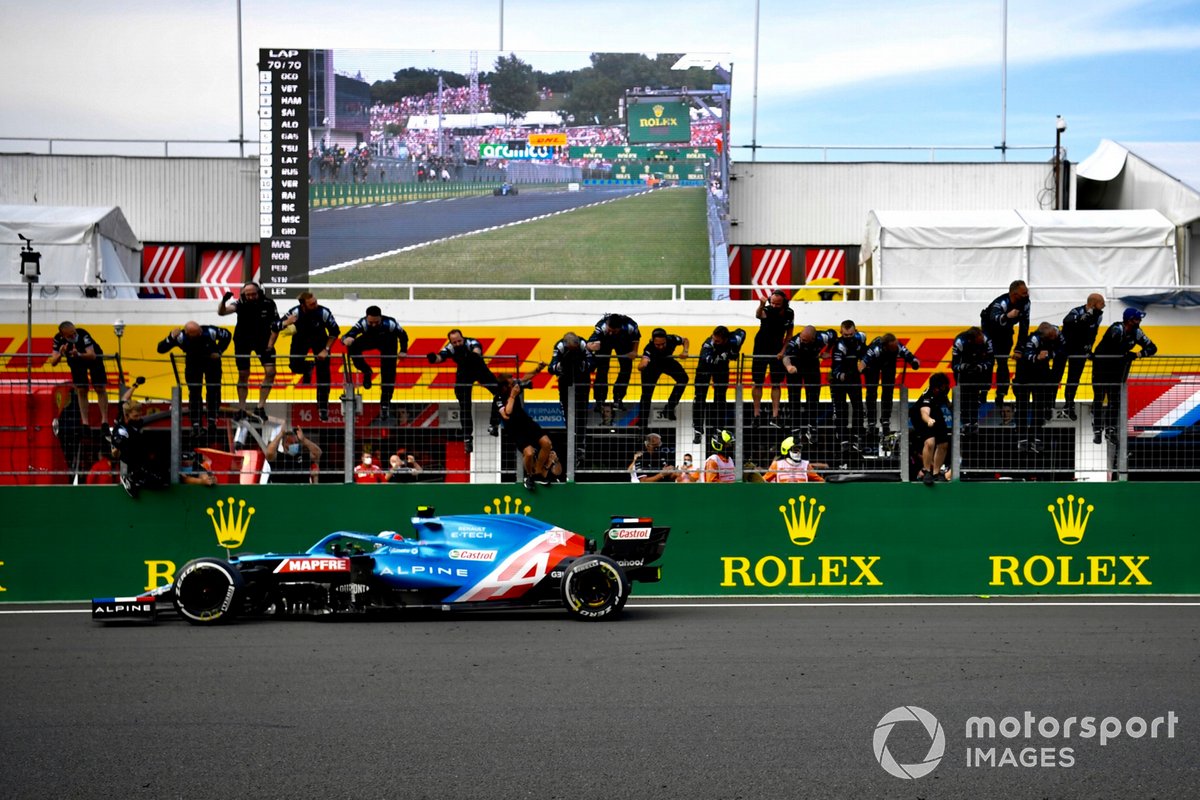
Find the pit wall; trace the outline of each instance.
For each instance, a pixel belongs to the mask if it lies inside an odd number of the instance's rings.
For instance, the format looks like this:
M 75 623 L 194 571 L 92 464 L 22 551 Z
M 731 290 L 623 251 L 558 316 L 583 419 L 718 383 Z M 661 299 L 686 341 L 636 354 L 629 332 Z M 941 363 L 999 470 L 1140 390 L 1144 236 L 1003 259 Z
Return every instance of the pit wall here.
M 882 484 L 804 485 L 558 485 L 529 492 L 518 486 L 446 485 L 354 485 L 209 488 L 184 486 L 131 499 L 118 487 L 0 487 L 0 506 L 7 510 L 0 542 L 0 602 L 50 601 L 133 594 L 161 584 L 191 557 L 225 555 L 219 541 L 241 541 L 232 554 L 301 551 L 333 530 L 410 532 L 409 520 L 418 505 L 432 505 L 442 514 L 523 513 L 591 537 L 602 535 L 610 515 L 647 516 L 672 529 L 664 558 L 661 584 L 637 584 L 634 596 L 891 595 L 1200 594 L 1200 540 L 1194 534 L 1194 484 L 1067 484 L 1031 483 L 938 485 Z

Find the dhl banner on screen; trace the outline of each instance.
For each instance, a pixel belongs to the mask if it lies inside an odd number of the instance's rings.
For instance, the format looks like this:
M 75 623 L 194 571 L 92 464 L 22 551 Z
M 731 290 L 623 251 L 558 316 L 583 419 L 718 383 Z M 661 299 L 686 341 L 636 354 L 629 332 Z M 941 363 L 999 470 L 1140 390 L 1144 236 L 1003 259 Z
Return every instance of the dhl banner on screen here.
M 148 380 L 138 395 L 145 398 L 168 398 L 177 380 L 170 356 L 157 353 L 157 344 L 170 332 L 170 327 L 128 325 L 119 347 L 110 325 L 83 323 L 109 357 L 120 351 L 126 379 L 142 376 Z M 539 326 L 464 326 L 463 335 L 480 340 L 493 373 L 528 373 L 541 361 L 549 363 L 555 344 L 568 329 Z M 446 327 L 405 326 L 410 339 L 408 356 L 397 365 L 396 400 L 402 402 L 408 391 L 414 400 L 453 400 L 454 364 L 429 364 L 424 355 L 440 350 L 446 343 Z M 933 371 L 949 371 L 953 340 L 962 326 L 909 326 L 890 329 L 920 359 L 920 369 L 898 367 L 897 378 L 914 393 L 923 389 Z M 1175 359 L 1170 356 L 1193 356 L 1200 352 L 1200 326 L 1145 328 L 1158 347 L 1161 358 L 1153 359 L 1158 375 L 1195 376 L 1199 361 Z M 0 381 L 25 382 L 27 337 L 25 325 L 0 325 Z M 34 325 L 30 377 L 37 382 L 68 380 L 66 364 L 49 365 L 52 339 L 57 330 L 53 325 Z M 276 400 L 315 400 L 315 390 L 289 369 L 290 334 L 285 330 L 278 339 L 276 389 L 287 388 L 288 394 L 272 396 Z M 713 326 L 669 326 L 667 332 L 687 338 L 691 359 L 680 359 L 690 377 L 694 372 L 695 358 Z M 544 371 L 536 376 L 527 397 L 532 400 L 558 400 L 557 379 Z M 223 374 L 224 402 L 236 399 L 232 345 L 227 352 Z M 332 381 L 335 390 L 341 386 L 344 347 L 339 340 L 333 348 Z M 655 320 L 639 321 L 642 337 L 638 352 L 649 343 Z M 672 384 L 669 378 L 661 378 L 654 399 L 666 401 Z M 251 386 L 257 386 L 263 373 L 256 356 L 252 359 Z M 749 357 L 756 325 L 746 325 L 747 339 L 742 353 Z M 1090 400 L 1090 375 L 1086 369 L 1079 398 Z M 593 330 L 585 324 L 570 329 L 586 340 Z M 379 400 L 378 384 L 362 393 L 367 401 Z M 115 387 L 117 379 L 115 363 L 108 361 L 109 383 Z M 744 361 L 742 384 L 750 385 L 750 361 Z M 869 341 L 887 329 L 862 328 Z M 180 381 L 183 373 L 183 355 L 175 349 Z M 378 372 L 377 354 L 367 353 L 367 359 Z M 731 382 L 737 382 L 737 367 L 731 370 Z M 631 382 L 639 383 L 635 368 Z M 836 327 L 836 322 L 818 327 Z M 684 399 L 693 397 L 690 388 Z

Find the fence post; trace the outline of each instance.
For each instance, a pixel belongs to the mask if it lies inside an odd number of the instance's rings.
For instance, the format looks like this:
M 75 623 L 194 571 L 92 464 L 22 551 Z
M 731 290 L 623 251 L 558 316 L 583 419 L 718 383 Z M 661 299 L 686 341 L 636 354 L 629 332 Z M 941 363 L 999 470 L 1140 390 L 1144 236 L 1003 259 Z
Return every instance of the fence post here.
M 743 364 L 746 357 L 744 354 L 739 356 L 737 380 L 735 391 L 735 401 L 734 432 L 736 444 L 735 449 L 735 469 L 739 483 L 743 478 L 743 454 L 744 410 L 743 406 L 744 400 L 743 382 L 744 376 Z
M 566 417 L 565 421 L 567 434 L 567 448 L 566 475 L 569 482 L 575 482 L 575 469 L 576 459 L 575 455 L 578 451 L 575 421 L 580 410 L 577 401 L 577 393 L 573 382 L 567 393 Z M 566 375 L 559 375 L 559 381 L 565 380 Z M 572 380 L 577 381 L 579 376 L 573 376 Z
M 1119 426 L 1117 432 L 1117 461 L 1118 481 L 1128 481 L 1128 422 L 1129 416 L 1128 393 L 1128 384 L 1127 379 L 1121 382 L 1119 388 L 1119 412 L 1117 418 Z
M 957 384 L 955 388 L 952 404 L 952 429 L 951 480 L 956 482 L 961 479 L 962 455 L 962 422 L 960 388 L 961 384 Z
M 343 419 L 344 443 L 344 483 L 349 484 L 354 482 L 355 451 L 354 447 L 356 400 L 354 388 L 347 383 L 344 387 L 340 400 Z
M 171 388 L 170 407 L 170 458 L 169 471 L 170 483 L 173 485 L 179 482 L 179 470 L 182 453 L 182 396 L 181 387 L 177 384 Z
M 901 482 L 909 482 L 910 474 L 909 464 L 910 460 L 910 437 L 908 433 L 909 405 L 910 399 L 907 384 L 901 383 L 900 388 L 901 423 L 898 434 L 898 447 L 900 478 Z M 953 478 L 957 481 L 957 465 L 955 465 Z M 958 448 L 954 447 L 957 454 Z M 957 397 L 954 402 L 957 404 Z

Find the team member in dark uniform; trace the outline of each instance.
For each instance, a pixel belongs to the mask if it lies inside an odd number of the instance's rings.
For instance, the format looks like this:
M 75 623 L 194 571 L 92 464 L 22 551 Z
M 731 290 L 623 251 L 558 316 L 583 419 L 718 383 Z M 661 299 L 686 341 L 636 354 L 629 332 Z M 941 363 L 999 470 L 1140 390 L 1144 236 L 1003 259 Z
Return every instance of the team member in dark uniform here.
M 729 365 L 739 354 L 747 334 L 741 327 L 731 332 L 726 326 L 717 326 L 702 345 L 697 362 L 695 378 L 694 433 L 693 444 L 699 444 L 702 440 L 705 427 L 724 428 L 728 426 L 727 394 L 729 386 Z M 709 406 L 707 401 L 710 384 L 713 392 L 713 404 Z
M 861 434 L 863 426 L 863 393 L 860 363 L 865 355 L 867 348 L 865 335 L 858 331 L 853 321 L 847 319 L 841 324 L 839 338 L 833 343 L 830 372 L 830 388 L 843 446 L 861 447 Z
M 183 328 L 173 329 L 156 347 L 160 354 L 177 347 L 185 353 L 185 376 L 189 397 L 189 415 L 194 436 L 198 436 L 201 428 L 202 385 L 206 387 L 207 415 L 209 436 L 215 436 L 220 402 L 222 369 L 221 362 L 222 354 L 228 349 L 232 336 L 227 329 L 188 321 Z
M 318 482 L 319 468 L 319 461 L 323 451 L 316 443 L 306 437 L 300 428 L 289 430 L 282 426 L 277 435 L 269 442 L 265 452 L 266 461 L 271 465 L 270 484 L 308 484 Z
M 571 419 L 569 400 L 573 393 L 575 405 L 574 427 L 575 437 L 575 457 L 577 466 L 581 463 L 586 451 L 586 440 L 585 431 L 591 374 L 594 369 L 594 358 L 580 337 L 573 332 L 568 332 L 555 344 L 548 371 L 558 378 L 558 395 L 565 421 Z
M 387 423 L 391 417 L 391 403 L 395 388 L 397 356 L 407 353 L 409 341 L 407 333 L 394 318 L 382 315 L 380 307 L 374 305 L 367 307 L 365 315 L 353 325 L 342 339 L 342 343 L 346 346 L 356 369 L 363 375 L 363 388 L 368 389 L 372 387 L 373 371 L 362 354 L 368 350 L 376 350 L 380 356 L 380 421 Z
M 810 442 L 814 440 L 819 411 L 821 384 L 820 364 L 822 353 L 838 339 L 835 329 L 818 330 L 810 324 L 789 341 L 785 349 L 782 362 L 788 375 L 789 391 L 789 404 L 793 423 L 799 422 L 804 429 L 804 436 Z M 805 397 L 805 412 L 797 416 L 795 409 L 799 406 L 801 386 Z
M 932 485 L 936 480 L 945 482 L 946 478 L 942 470 L 949 447 L 951 435 L 949 417 L 951 412 L 947 399 L 949 393 L 950 381 L 944 373 L 935 373 L 930 378 L 928 388 L 910 408 L 909 413 L 915 445 L 919 452 L 922 466 L 919 476 L 925 485 Z
M 318 418 L 322 421 L 328 421 L 328 404 L 331 380 L 331 356 L 332 348 L 340 333 L 340 329 L 332 313 L 318 302 L 313 293 L 306 291 L 297 296 L 298 304 L 290 309 L 276 324 L 275 329 L 279 331 L 290 325 L 295 325 L 289 355 L 289 367 L 293 373 L 301 376 L 301 383 L 307 383 L 315 365 Z M 307 357 L 311 351 L 315 360 L 310 362 Z
M 473 384 L 478 382 L 494 396 L 499 392 L 499 385 L 496 377 L 487 366 L 483 357 L 483 346 L 478 340 L 464 337 L 460 329 L 453 329 L 448 332 L 447 344 L 438 352 L 426 354 L 430 363 L 438 363 L 450 360 L 456 363 L 455 395 L 458 402 L 466 452 L 470 453 L 473 449 L 473 424 L 471 400 Z M 493 409 L 492 420 L 497 419 Z M 495 423 L 489 433 L 494 433 Z
M 953 342 L 951 366 L 957 385 L 957 391 L 962 393 L 960 402 L 964 435 L 973 435 L 978 429 L 980 408 L 989 388 L 994 361 L 994 356 L 991 342 L 979 327 L 971 327 L 957 336 Z
M 1133 359 L 1156 355 L 1157 347 L 1139 326 L 1146 313 L 1133 308 L 1126 308 L 1121 321 L 1111 325 L 1094 349 L 1092 374 L 1093 392 L 1093 421 L 1094 443 L 1100 444 L 1102 432 L 1113 442 L 1116 438 L 1116 420 L 1120 399 L 1120 386 L 1127 379 Z M 1134 346 L 1141 347 L 1137 352 L 1133 352 Z
M 886 436 L 889 432 L 895 385 L 897 359 L 902 359 L 915 370 L 920 368 L 919 359 L 890 332 L 872 340 L 862 358 L 861 363 L 866 386 L 866 416 L 869 435 L 875 435 L 877 418 L 876 397 L 878 390 L 882 395 L 881 405 L 882 417 L 882 435 Z
M 233 293 L 226 291 L 218 307 L 218 316 L 236 314 L 237 319 L 233 335 L 233 342 L 238 379 L 237 387 L 238 407 L 235 418 L 239 420 L 246 418 L 252 353 L 257 353 L 264 372 L 259 395 L 259 401 L 253 415 L 262 421 L 266 420 L 266 404 L 276 376 L 276 356 L 275 345 L 278 333 L 273 327 L 278 318 L 277 306 L 273 299 L 266 297 L 257 283 L 249 282 L 243 285 L 237 300 L 231 300 Z
M 1015 280 L 1010 284 L 1009 291 L 993 300 L 981 313 L 981 328 L 992 344 L 995 361 L 996 388 L 995 401 L 998 409 L 1003 411 L 1003 404 L 1010 385 L 1009 357 L 1014 350 L 1019 353 L 1024 348 L 1030 322 L 1030 307 L 1029 292 L 1024 280 Z
M 1056 367 L 1055 383 L 1062 381 L 1064 365 L 1066 373 L 1066 383 L 1064 388 L 1065 410 L 1069 418 L 1073 420 L 1077 419 L 1075 398 L 1084 367 L 1094 345 L 1103 316 L 1105 300 L 1102 294 L 1093 293 L 1088 296 L 1084 305 L 1074 308 L 1064 317 L 1061 328 L 1065 349 L 1065 356 Z
M 667 333 L 664 328 L 655 328 L 652 332 L 651 342 L 645 347 L 637 368 L 641 374 L 641 392 L 639 414 L 641 428 L 647 428 L 649 421 L 653 392 L 659 378 L 664 374 L 677 382 L 670 395 L 664 412 L 667 419 L 676 420 L 676 408 L 687 386 L 688 378 L 685 369 L 674 355 L 676 348 L 682 347 L 682 358 L 689 358 L 689 343 L 686 338 Z
M 787 295 L 782 290 L 774 290 L 767 299 L 761 300 L 755 314 L 760 326 L 756 333 L 753 346 L 752 381 L 753 426 L 759 426 L 761 419 L 761 407 L 762 389 L 768 369 L 770 369 L 772 410 L 771 425 L 779 427 L 780 402 L 782 394 L 782 384 L 785 379 L 785 370 L 781 358 L 787 344 L 793 333 L 794 323 L 794 311 L 790 308 Z
M 549 437 L 525 410 L 521 395 L 522 389 L 521 380 L 510 374 L 503 374 L 498 380 L 498 389 L 494 401 L 494 406 L 516 448 L 522 454 L 525 474 L 524 483 L 527 489 L 533 490 L 536 482 L 546 486 L 553 482 L 547 468 L 553 444 Z
M 1025 449 L 1038 454 L 1042 449 L 1041 431 L 1050 415 L 1057 390 L 1056 374 L 1060 373 L 1065 343 L 1057 328 L 1049 322 L 1043 322 L 1027 339 L 1024 347 L 1019 353 L 1013 387 L 1016 399 L 1018 434 L 1018 449 Z
M 89 384 L 96 390 L 102 428 L 107 426 L 108 416 L 107 377 L 103 359 L 103 351 L 87 330 L 75 326 L 69 321 L 62 321 L 52 342 L 53 353 L 49 361 L 50 366 L 55 366 L 65 357 L 70 370 L 83 424 L 88 426 L 90 415 L 88 397 Z
M 594 396 L 598 410 L 607 403 L 609 386 L 608 381 L 610 362 L 615 358 L 618 363 L 618 374 L 613 389 L 613 400 L 617 409 L 623 410 L 634 359 L 638 356 L 638 347 L 640 343 L 640 331 L 636 322 L 627 316 L 619 314 L 607 314 L 599 320 L 588 340 L 587 347 L 595 356 L 596 371 L 594 382 Z

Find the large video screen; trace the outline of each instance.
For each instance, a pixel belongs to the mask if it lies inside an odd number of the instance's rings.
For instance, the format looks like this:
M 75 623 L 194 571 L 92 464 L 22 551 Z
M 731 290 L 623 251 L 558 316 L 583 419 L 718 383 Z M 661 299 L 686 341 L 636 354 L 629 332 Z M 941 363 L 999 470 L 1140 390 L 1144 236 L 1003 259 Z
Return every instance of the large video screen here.
M 709 282 L 711 208 L 723 202 L 727 169 L 729 79 L 726 56 L 709 54 L 263 49 L 260 61 L 260 91 L 262 280 L 272 295 L 294 297 L 293 283 L 373 284 L 375 296 L 508 298 L 505 292 L 446 290 L 431 285 L 492 284 L 693 284 Z M 563 291 L 541 291 L 538 297 L 620 297 L 610 291 Z

